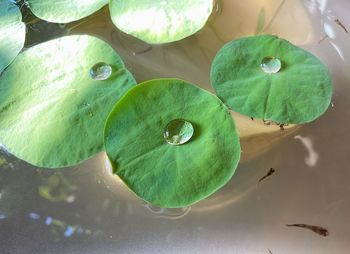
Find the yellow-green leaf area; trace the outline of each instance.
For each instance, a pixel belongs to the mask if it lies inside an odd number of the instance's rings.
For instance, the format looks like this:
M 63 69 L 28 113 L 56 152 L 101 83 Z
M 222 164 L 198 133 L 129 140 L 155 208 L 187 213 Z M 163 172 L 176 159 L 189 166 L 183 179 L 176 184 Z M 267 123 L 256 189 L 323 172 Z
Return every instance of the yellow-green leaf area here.
M 194 85 L 182 80 L 174 79 L 160 79 L 144 82 L 131 89 L 116 105 L 107 119 L 104 136 L 106 152 L 113 166 L 113 171 L 124 181 L 127 186 L 141 198 L 156 205 L 163 207 L 182 207 L 190 205 L 212 194 L 226 183 L 232 176 L 237 166 L 240 156 L 240 146 L 235 124 L 226 106 L 214 95 Z M 182 126 L 183 135 L 192 137 L 187 141 L 170 144 L 164 134 L 165 130 L 178 119 L 182 119 L 193 126 L 193 130 L 186 124 Z
M 315 56 L 283 39 L 270 35 L 264 35 L 243 38 L 229 42 L 218 52 L 212 64 L 211 73 L 211 82 L 219 97 L 233 110 L 251 117 L 274 121 L 280 123 L 289 124 L 287 123 L 300 124 L 310 122 L 322 115 L 330 105 L 332 94 L 332 83 L 330 74 L 326 66 Z
M 44 20 L 55 23 L 67 23 L 84 18 L 97 11 L 107 4 L 108 4 L 108 0 L 53 0 L 27 0 L 26 2 L 28 3 L 30 8 L 34 15 Z
M 149 0 L 130 0 L 126 1 L 120 0 L 111 0 L 110 5 L 110 10 L 113 23 L 121 30 L 151 44 L 158 44 L 171 42 L 180 40 L 189 36 L 197 32 L 204 26 L 212 11 L 213 5 L 213 0 L 161 0 L 157 1 Z
M 76 35 L 63 37 L 40 44 L 30 48 L 21 53 L 9 67 L 5 70 L 0 78 L 0 142 L 12 153 L 18 157 L 34 165 L 47 168 L 56 168 L 69 166 L 77 164 L 89 158 L 103 149 L 103 131 L 105 120 L 116 102 L 124 93 L 136 83 L 133 77 L 126 69 L 121 59 L 111 46 L 99 39 L 88 35 Z M 96 80 L 91 77 L 90 71 L 95 64 L 103 62 L 114 69 L 112 73 L 106 80 Z
M 0 73 L 9 65 L 22 49 L 24 45 L 26 28 L 24 23 L 22 21 L 22 16 L 20 11 L 18 7 L 14 4 L 9 1 L 0 1 Z

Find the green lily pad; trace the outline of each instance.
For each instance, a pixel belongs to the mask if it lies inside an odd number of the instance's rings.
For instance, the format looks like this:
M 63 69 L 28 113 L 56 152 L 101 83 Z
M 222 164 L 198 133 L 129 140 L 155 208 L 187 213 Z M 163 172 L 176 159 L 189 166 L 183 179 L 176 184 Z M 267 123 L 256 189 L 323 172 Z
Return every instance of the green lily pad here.
M 224 185 L 234 173 L 240 157 L 240 145 L 235 125 L 226 106 L 214 95 L 184 81 L 175 79 L 160 79 L 145 82 L 131 89 L 116 105 L 108 117 L 105 128 L 105 146 L 108 156 L 112 163 L 114 172 L 124 181 L 126 185 L 142 199 L 162 207 L 183 207 L 194 203 L 210 195 Z M 177 138 L 173 135 L 169 135 L 172 131 L 179 134 Z M 177 123 L 185 120 L 182 125 Z M 166 128 L 169 132 L 165 133 Z
M 0 78 L 0 142 L 12 153 L 18 157 L 34 165 L 49 168 L 65 167 L 77 164 L 99 152 L 103 149 L 103 129 L 105 120 L 116 102 L 126 91 L 136 83 L 131 74 L 126 70 L 122 61 L 113 48 L 103 41 L 94 37 L 85 35 L 79 36 L 75 35 L 60 38 L 37 45 L 21 53 L 9 67 L 5 70 Z M 114 70 L 107 80 L 95 80 L 91 78 L 90 73 L 91 67 L 100 62 L 104 62 Z
M 108 4 L 109 0 L 54 0 L 28 0 L 26 1 L 29 5 L 29 7 L 33 13 L 35 15 L 41 19 L 51 22 L 56 23 L 68 23 L 77 20 L 81 19 L 88 16 L 97 11 L 107 4 Z
M 0 73 L 9 65 L 22 49 L 24 45 L 26 28 L 24 23 L 22 21 L 22 16 L 20 11 L 18 7 L 14 4 L 8 1 L 0 1 L 0 56 Z
M 217 54 L 212 64 L 211 75 L 211 82 L 218 95 L 229 107 L 238 112 L 248 116 L 285 124 L 289 123 L 298 124 L 310 122 L 324 113 L 330 105 L 332 93 L 332 84 L 329 72 L 325 65 L 318 59 L 310 53 L 293 45 L 287 41 L 271 35 L 262 35 L 235 40 L 225 45 Z
M 157 1 L 151 0 L 111 0 L 110 7 L 110 11 L 113 23 L 121 30 L 126 33 L 134 36 L 149 43 L 157 44 L 171 42 L 180 40 L 193 34 L 200 30 L 204 26 L 212 11 L 213 5 L 213 0 L 179 0 L 175 1 L 171 0 L 161 0 Z

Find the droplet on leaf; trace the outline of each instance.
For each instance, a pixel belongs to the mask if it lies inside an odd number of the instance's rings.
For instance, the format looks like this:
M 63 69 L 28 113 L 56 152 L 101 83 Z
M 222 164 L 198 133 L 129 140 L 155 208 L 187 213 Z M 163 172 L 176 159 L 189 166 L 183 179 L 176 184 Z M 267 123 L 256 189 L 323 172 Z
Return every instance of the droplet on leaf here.
M 101 62 L 100 62 L 91 67 L 90 71 L 90 75 L 92 79 L 102 81 L 107 79 L 111 76 L 112 72 L 113 71 L 111 66 L 105 63 Z
M 194 131 L 193 125 L 189 122 L 185 120 L 181 119 L 176 119 L 169 122 L 164 132 L 164 137 L 167 143 L 173 145 L 179 145 L 183 144 L 187 142 L 192 138 Z
M 265 57 L 262 61 L 260 66 L 263 71 L 268 74 L 274 74 L 279 72 L 282 66 L 280 59 L 273 57 Z

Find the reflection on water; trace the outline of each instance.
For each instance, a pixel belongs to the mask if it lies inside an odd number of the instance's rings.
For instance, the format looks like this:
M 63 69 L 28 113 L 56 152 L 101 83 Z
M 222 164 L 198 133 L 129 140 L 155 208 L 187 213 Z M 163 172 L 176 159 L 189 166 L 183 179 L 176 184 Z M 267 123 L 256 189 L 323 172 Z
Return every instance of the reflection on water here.
M 162 218 L 174 220 L 183 218 L 185 216 L 190 212 L 191 208 L 192 207 L 176 208 L 161 208 L 156 206 L 149 203 L 145 203 L 144 206 L 146 209 L 147 214 L 154 218 Z
M 209 72 L 211 62 L 216 53 L 226 42 L 238 37 L 260 33 L 270 33 L 279 35 L 314 53 L 330 68 L 334 82 L 334 107 L 318 120 L 305 126 L 286 126 L 282 132 L 278 126 L 266 126 L 262 122 L 232 113 L 236 120 L 242 141 L 242 160 L 235 175 L 229 183 L 212 196 L 193 206 L 182 209 L 161 209 L 141 201 L 128 190 L 119 178 L 110 174 L 105 154 L 101 154 L 81 165 L 61 170 L 38 169 L 16 159 L 0 146 L 0 244 L 3 253 L 20 254 L 58 253 L 55 243 L 61 241 L 59 253 L 168 253 L 266 253 L 269 248 L 275 253 L 333 253 L 335 249 L 340 253 L 346 253 L 350 249 L 347 222 L 350 213 L 348 155 L 350 139 L 349 128 L 350 37 L 346 31 L 350 24 L 350 18 L 346 11 L 350 9 L 350 3 L 346 0 L 333 1 L 321 0 L 278 0 L 274 1 L 258 0 L 216 0 L 214 12 L 205 28 L 195 35 L 181 41 L 164 45 L 149 45 L 122 33 L 113 26 L 106 7 L 92 16 L 67 25 L 51 24 L 39 21 L 29 14 L 25 18 L 28 25 L 28 35 L 27 46 L 68 33 L 87 33 L 99 36 L 109 42 L 121 55 L 139 82 L 158 77 L 176 77 L 186 79 L 210 91 Z M 285 224 L 291 221 L 326 226 L 332 233 L 326 241 L 295 231 L 286 229 Z M 258 184 L 259 179 L 271 168 L 276 169 L 277 173 Z M 307 170 L 312 167 L 318 170 Z
M 301 142 L 305 147 L 308 153 L 307 157 L 305 157 L 305 163 L 310 167 L 315 167 L 318 161 L 319 157 L 319 155 L 315 150 L 313 146 L 313 144 L 310 138 L 299 136 L 301 135 L 298 135 L 294 137 L 294 138 L 301 141 Z

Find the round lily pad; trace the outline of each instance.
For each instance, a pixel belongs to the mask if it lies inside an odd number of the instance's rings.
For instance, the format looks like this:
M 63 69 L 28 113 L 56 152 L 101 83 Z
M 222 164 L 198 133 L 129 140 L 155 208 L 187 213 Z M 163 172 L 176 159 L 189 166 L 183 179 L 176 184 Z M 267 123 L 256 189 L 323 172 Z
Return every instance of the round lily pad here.
M 329 72 L 325 65 L 315 56 L 283 39 L 270 35 L 247 37 L 232 41 L 225 45 L 217 54 L 212 64 L 211 75 L 211 82 L 219 97 L 233 110 L 248 116 L 285 124 L 291 123 L 298 124 L 310 122 L 324 113 L 330 105 L 332 93 L 332 84 Z
M 18 7 L 14 4 L 9 1 L 0 1 L 0 56 L 0 73 L 9 65 L 22 49 L 24 45 L 26 28 L 24 23 L 22 21 L 22 16 L 20 11 Z
M 28 49 L 19 55 L 9 67 L 5 70 L 0 78 L 0 142 L 12 153 L 18 157 L 34 165 L 49 168 L 65 167 L 77 164 L 99 152 L 103 149 L 103 131 L 105 120 L 116 102 L 126 91 L 136 83 L 131 74 L 126 70 L 120 57 L 107 43 L 94 37 L 85 35 L 80 36 L 76 35 L 60 38 L 40 44 Z M 102 62 L 112 67 L 112 73 L 106 80 L 96 80 L 91 77 L 91 68 L 97 63 Z
M 97 11 L 107 4 L 108 4 L 109 0 L 58 0 L 27 0 L 26 2 L 28 3 L 30 8 L 34 15 L 44 20 L 55 23 L 68 23 L 77 20 L 81 19 L 88 16 Z
M 239 161 L 241 149 L 235 125 L 227 107 L 214 95 L 182 80 L 172 79 L 160 79 L 145 82 L 131 89 L 116 105 L 107 119 L 104 136 L 107 154 L 112 163 L 114 172 L 124 181 L 126 185 L 140 197 L 145 200 L 161 207 L 181 207 L 190 205 L 208 196 L 220 188 L 231 178 Z
M 121 30 L 126 33 L 134 36 L 149 43 L 156 44 L 178 41 L 195 33 L 202 28 L 205 24 L 212 11 L 213 5 L 212 0 L 162 0 L 157 1 L 151 0 L 111 0 L 110 6 L 110 10 L 113 23 Z

